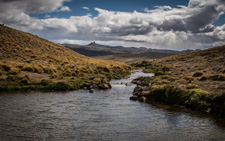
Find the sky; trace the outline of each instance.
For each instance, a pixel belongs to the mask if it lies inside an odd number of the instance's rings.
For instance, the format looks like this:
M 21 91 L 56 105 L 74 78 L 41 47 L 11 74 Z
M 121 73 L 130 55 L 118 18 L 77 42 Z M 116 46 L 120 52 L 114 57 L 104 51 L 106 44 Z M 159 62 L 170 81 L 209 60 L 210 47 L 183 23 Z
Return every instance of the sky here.
M 40 37 L 47 39 L 56 43 L 66 43 L 86 45 L 93 41 L 100 44 L 115 46 L 136 47 L 144 47 L 158 49 L 185 50 L 188 49 L 204 49 L 221 45 L 225 45 L 225 0 L 0 0 L 0 22 L 8 26 L 37 35 Z

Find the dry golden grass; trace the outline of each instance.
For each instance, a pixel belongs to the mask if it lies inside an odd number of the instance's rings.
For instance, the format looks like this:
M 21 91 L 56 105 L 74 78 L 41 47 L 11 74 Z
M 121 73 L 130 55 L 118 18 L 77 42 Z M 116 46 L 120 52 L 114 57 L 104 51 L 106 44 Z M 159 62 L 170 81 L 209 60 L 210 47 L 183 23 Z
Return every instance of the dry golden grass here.
M 122 74 L 127 73 L 128 66 L 122 63 L 111 61 L 106 61 L 98 59 L 95 59 L 81 55 L 65 47 L 60 45 L 38 37 L 34 35 L 24 32 L 5 26 L 0 26 L 0 74 L 3 78 L 3 76 L 12 75 L 18 75 L 25 72 L 30 73 L 47 74 L 51 78 L 58 79 L 69 76 L 74 77 L 89 77 L 93 75 L 100 75 L 105 76 L 109 74 L 115 75 L 118 73 Z
M 213 93 L 216 94 L 224 93 L 225 91 L 225 77 L 223 77 L 224 73 L 225 65 L 225 46 L 219 46 L 221 47 L 217 47 L 205 50 L 199 51 L 180 54 L 156 60 L 149 61 L 152 63 L 153 67 L 154 66 L 160 70 L 160 68 L 166 67 L 170 69 L 170 73 L 172 73 L 168 76 L 175 79 L 177 81 L 172 82 L 168 82 L 172 84 L 178 85 L 182 87 L 188 86 L 189 83 L 197 85 L 202 89 Z

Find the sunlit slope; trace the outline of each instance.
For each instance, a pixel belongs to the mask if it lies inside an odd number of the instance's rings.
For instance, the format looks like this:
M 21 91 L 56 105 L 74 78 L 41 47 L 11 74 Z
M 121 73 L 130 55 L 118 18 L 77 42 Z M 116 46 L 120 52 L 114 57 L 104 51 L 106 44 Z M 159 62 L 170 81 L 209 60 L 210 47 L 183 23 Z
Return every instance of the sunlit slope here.
M 90 58 L 79 54 L 65 47 L 55 43 L 49 41 L 34 35 L 24 32 L 5 26 L 0 26 L 0 75 L 19 75 L 20 73 L 27 72 L 49 75 L 50 78 L 59 78 L 71 76 L 78 77 L 90 77 L 94 75 L 113 75 L 126 73 L 128 66 L 122 63 L 110 61 L 105 61 L 97 59 Z

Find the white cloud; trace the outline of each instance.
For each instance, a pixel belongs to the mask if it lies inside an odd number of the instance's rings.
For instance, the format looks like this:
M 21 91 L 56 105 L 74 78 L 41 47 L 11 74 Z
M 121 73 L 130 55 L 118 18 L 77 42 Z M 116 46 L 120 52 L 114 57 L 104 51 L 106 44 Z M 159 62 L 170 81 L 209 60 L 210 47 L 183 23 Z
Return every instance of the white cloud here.
M 52 16 L 48 14 L 45 15 L 46 18 L 50 18 Z
M 90 9 L 87 7 L 83 7 L 81 8 L 89 11 Z
M 66 0 L 33 0 L 29 1 L 27 5 L 31 5 L 32 2 L 37 4 L 32 10 L 30 7 L 20 3 L 26 0 L 12 0 L 9 2 L 0 1 L 0 22 L 27 31 L 31 32 L 40 36 L 57 42 L 82 43 L 87 43 L 91 41 L 97 41 L 100 43 L 110 45 L 139 46 L 144 46 L 154 48 L 166 48 L 182 50 L 185 49 L 191 49 L 212 47 L 212 46 L 225 44 L 225 25 L 221 26 L 214 26 L 213 22 L 217 20 L 225 11 L 225 4 L 223 0 L 190 0 L 188 6 L 179 6 L 175 8 L 171 8 L 170 6 L 156 6 L 156 8 L 151 10 L 147 9 L 146 8 L 144 13 L 135 11 L 133 12 L 128 12 L 110 11 L 98 8 L 94 8 L 99 13 L 95 18 L 90 15 L 82 16 L 72 16 L 69 18 L 57 18 L 39 19 L 28 16 L 32 13 L 46 13 L 54 11 L 68 11 L 70 7 L 66 8 L 63 4 Z M 88 10 L 87 6 L 82 8 Z
M 67 6 L 63 6 L 58 10 L 61 11 L 71 11 L 69 7 Z

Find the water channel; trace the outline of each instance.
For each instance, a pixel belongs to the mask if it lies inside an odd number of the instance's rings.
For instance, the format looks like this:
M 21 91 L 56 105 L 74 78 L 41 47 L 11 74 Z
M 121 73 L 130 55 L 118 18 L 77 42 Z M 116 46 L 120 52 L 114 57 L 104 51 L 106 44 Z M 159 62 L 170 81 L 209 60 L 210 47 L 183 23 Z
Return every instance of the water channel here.
M 137 72 L 132 74 L 129 79 L 115 80 L 111 81 L 112 85 L 112 89 L 105 91 L 95 91 L 95 93 L 90 93 L 85 90 L 62 92 L 28 92 L 24 93 L 20 92 L 16 93 L 2 93 L 0 96 L 0 141 L 13 140 L 17 141 L 32 140 L 50 140 L 54 141 L 59 140 L 67 141 L 80 140 L 97 140 L 95 141 L 106 140 L 121 141 L 125 140 L 134 141 L 157 140 L 169 140 L 173 141 L 178 140 L 225 140 L 225 120 L 222 118 L 181 108 L 177 107 L 143 103 L 136 101 L 130 101 L 129 98 L 132 94 L 135 85 L 129 86 L 121 85 L 121 82 L 126 83 L 139 76 L 146 76 L 152 74 L 145 74 L 141 72 Z

